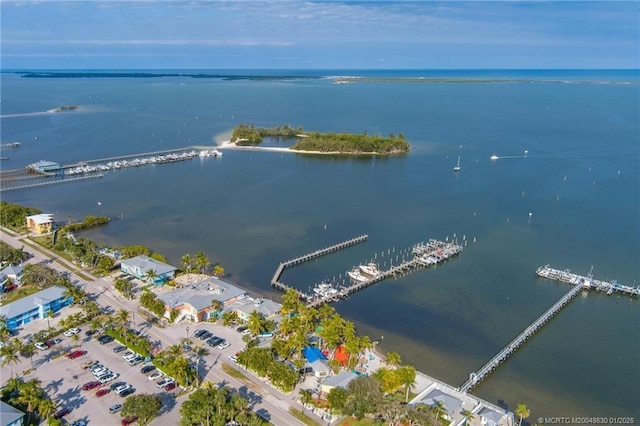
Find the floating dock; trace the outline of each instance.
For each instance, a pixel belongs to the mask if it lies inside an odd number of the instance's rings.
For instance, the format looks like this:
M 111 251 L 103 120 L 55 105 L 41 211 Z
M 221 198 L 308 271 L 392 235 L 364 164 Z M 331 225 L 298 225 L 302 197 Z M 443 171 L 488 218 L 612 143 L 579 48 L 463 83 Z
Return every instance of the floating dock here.
M 531 337 L 536 332 L 552 318 L 574 298 L 579 293 L 583 290 L 593 290 L 605 292 L 610 295 L 617 292 L 636 297 L 640 296 L 640 287 L 633 287 L 620 284 L 615 281 L 607 282 L 594 279 L 591 274 L 583 276 L 572 273 L 568 270 L 558 270 L 546 265 L 536 269 L 536 275 L 540 277 L 568 283 L 572 285 L 569 291 L 565 294 L 553 305 L 510 342 L 496 355 L 478 370 L 470 374 L 468 380 L 460 386 L 459 390 L 464 393 L 471 390 L 492 372 Z

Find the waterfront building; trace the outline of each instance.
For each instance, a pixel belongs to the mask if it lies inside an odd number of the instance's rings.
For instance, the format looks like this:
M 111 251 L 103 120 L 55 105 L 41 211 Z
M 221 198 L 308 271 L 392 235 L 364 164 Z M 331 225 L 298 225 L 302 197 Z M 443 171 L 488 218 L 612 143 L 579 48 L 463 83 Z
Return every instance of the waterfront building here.
M 27 229 L 36 234 L 44 234 L 49 233 L 53 230 L 54 224 L 54 214 L 38 214 L 25 217 Z
M 61 165 L 58 163 L 50 161 L 41 160 L 35 163 L 28 165 L 26 169 L 41 173 L 46 173 L 53 172 L 57 171 L 61 169 Z
M 13 302 L 0 307 L 0 316 L 6 317 L 6 325 L 9 330 L 13 330 L 36 319 L 46 319 L 48 310 L 55 313 L 73 302 L 73 298 L 65 295 L 66 288 L 59 286 L 52 286 L 36 293 L 17 300 Z
M 214 301 L 220 302 L 220 310 L 227 309 L 239 301 L 246 298 L 246 292 L 238 287 L 232 284 L 215 277 L 209 277 L 204 280 L 192 284 L 188 284 L 182 287 L 170 292 L 159 294 L 158 298 L 164 302 L 167 315 L 174 309 L 179 312 L 175 322 L 178 322 L 184 319 L 194 322 L 205 321 L 216 316 L 218 312 L 214 307 Z
M 121 271 L 124 273 L 139 279 L 149 282 L 149 271 L 153 271 L 153 277 L 152 282 L 156 285 L 161 285 L 174 278 L 177 268 L 144 255 L 140 255 L 132 258 L 121 261 Z
M 514 416 L 512 412 L 483 400 L 430 377 L 423 373 L 418 372 L 416 379 L 416 387 L 417 395 L 408 403 L 412 405 L 423 404 L 433 407 L 441 407 L 441 415 L 449 421 L 451 425 L 458 426 L 466 425 L 473 426 L 514 426 Z M 464 413 L 473 414 L 472 420 L 468 420 Z
M 279 313 L 282 305 L 269 299 L 261 298 L 245 298 L 237 301 L 229 308 L 233 309 L 237 313 L 239 320 L 248 321 L 252 312 L 257 311 L 262 317 L 280 323 Z
M 25 414 L 16 408 L 8 404 L 3 401 L 0 401 L 0 426 L 22 426 Z

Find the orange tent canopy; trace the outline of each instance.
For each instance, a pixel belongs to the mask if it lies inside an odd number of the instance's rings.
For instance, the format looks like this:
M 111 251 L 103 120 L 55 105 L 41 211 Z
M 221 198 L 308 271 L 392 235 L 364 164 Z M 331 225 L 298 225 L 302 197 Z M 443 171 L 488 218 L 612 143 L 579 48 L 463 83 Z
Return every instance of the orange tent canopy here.
M 346 365 L 349 358 L 349 355 L 344 345 L 340 345 L 336 350 L 334 357 L 334 359 L 341 363 L 342 367 Z

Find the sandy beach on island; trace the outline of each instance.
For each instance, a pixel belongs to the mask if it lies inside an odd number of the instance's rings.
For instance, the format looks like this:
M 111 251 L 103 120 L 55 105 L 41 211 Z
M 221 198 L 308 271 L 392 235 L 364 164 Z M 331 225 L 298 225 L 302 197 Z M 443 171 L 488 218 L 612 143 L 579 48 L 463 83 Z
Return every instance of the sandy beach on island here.
M 375 152 L 348 152 L 332 151 L 328 152 L 320 151 L 311 151 L 295 150 L 285 147 L 263 147 L 255 145 L 247 146 L 239 146 L 234 142 L 227 140 L 216 145 L 216 149 L 250 150 L 255 151 L 262 151 L 298 154 L 327 155 L 354 155 L 361 156 L 366 155 L 377 156 L 382 154 Z

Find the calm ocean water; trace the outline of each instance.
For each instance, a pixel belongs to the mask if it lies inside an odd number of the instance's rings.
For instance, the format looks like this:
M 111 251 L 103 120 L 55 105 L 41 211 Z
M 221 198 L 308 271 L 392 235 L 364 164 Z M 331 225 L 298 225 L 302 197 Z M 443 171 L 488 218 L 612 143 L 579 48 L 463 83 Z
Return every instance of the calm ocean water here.
M 413 145 L 410 155 L 380 159 L 318 157 L 275 153 L 228 151 L 221 157 L 113 172 L 98 180 L 2 194 L 2 200 L 40 207 L 61 221 L 90 214 L 111 216 L 112 224 L 86 235 L 107 244 L 143 244 L 167 256 L 177 266 L 182 255 L 202 250 L 231 274 L 231 279 L 263 295 L 278 297 L 268 284 L 279 261 L 366 232 L 368 242 L 286 271 L 282 280 L 304 290 L 321 280 L 338 276 L 355 265 L 391 249 L 397 252 L 427 238 L 465 237 L 469 243 L 459 257 L 440 267 L 378 284 L 334 306 L 375 341 L 383 337 L 381 349 L 399 351 L 404 361 L 457 387 L 568 289 L 568 285 L 536 279 L 535 268 L 545 264 L 586 274 L 593 264 L 594 276 L 636 286 L 640 270 L 640 84 L 584 84 L 575 80 L 638 82 L 638 72 L 498 71 L 396 72 L 391 75 L 570 80 L 574 83 L 534 82 L 437 84 L 372 83 L 333 84 L 331 79 L 232 81 L 178 77 L 157 78 L 29 79 L 2 73 L 2 143 L 20 141 L 21 148 L 3 151 L 2 169 L 15 168 L 43 159 L 66 163 L 124 154 L 225 141 L 234 125 L 246 121 L 262 127 L 290 123 L 311 130 L 404 134 Z M 481 397 L 513 408 L 524 401 L 532 410 L 531 421 L 540 416 L 633 416 L 640 421 L 640 302 L 590 292 L 577 298 L 473 392 Z M 80 105 L 78 112 L 52 115 L 23 115 L 67 104 Z M 306 75 L 390 75 L 382 72 L 326 71 Z M 460 154 L 462 171 L 451 171 Z M 503 158 L 491 162 L 493 153 Z

